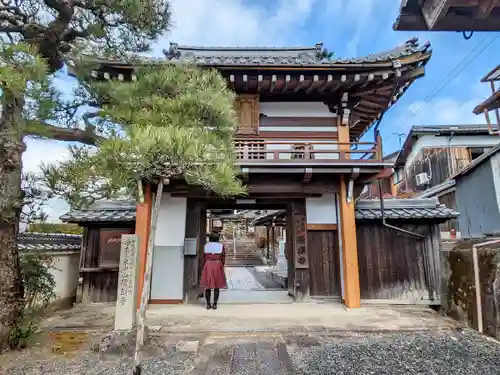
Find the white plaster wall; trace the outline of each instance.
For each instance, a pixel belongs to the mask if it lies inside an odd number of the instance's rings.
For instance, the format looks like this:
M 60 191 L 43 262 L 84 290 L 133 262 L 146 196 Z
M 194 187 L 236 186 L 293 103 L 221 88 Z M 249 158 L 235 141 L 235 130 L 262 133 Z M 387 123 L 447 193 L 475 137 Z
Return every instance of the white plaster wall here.
M 494 187 L 496 195 L 497 204 L 500 212 L 500 153 L 497 153 L 491 157 L 490 161 L 492 169 L 493 179 L 494 183 Z
M 153 255 L 153 265 L 151 289 L 150 299 L 183 299 L 183 281 L 184 259 L 183 249 L 185 236 L 186 214 L 186 206 L 187 202 L 186 198 L 173 198 L 167 192 L 162 198 L 158 217 L 158 221 L 155 236 L 155 245 Z
M 321 102 L 259 102 L 260 113 L 261 113 L 269 117 L 336 117 L 336 115 L 330 112 L 325 104 Z
M 187 199 L 185 198 L 171 197 L 169 193 L 164 193 L 162 198 L 158 215 L 158 219 L 155 237 L 155 246 L 169 246 L 184 245 L 186 218 Z
M 449 137 L 445 136 L 423 135 L 415 142 L 404 166 L 412 165 L 413 160 L 420 151 L 425 148 L 440 147 L 492 147 L 500 142 L 500 137 L 496 136 L 488 135 L 458 136 Z
M 69 298 L 75 297 L 77 290 L 79 265 L 80 251 L 62 251 L 60 252 L 48 252 L 47 255 L 51 257 L 51 266 L 48 271 L 53 275 L 55 282 L 55 288 L 54 292 L 56 296 L 56 299 Z
M 267 143 L 265 147 L 266 150 L 274 151 L 276 150 L 281 151 L 285 151 L 292 150 L 293 144 L 302 143 L 307 143 L 311 144 L 312 148 L 316 150 L 338 150 L 338 145 L 334 143 L 324 144 L 326 143 L 317 143 L 313 140 L 296 140 L 284 139 L 279 142 L 291 142 L 289 143 L 281 143 L 277 144 Z M 322 159 L 339 159 L 339 153 L 335 152 L 331 153 L 327 153 L 317 154 L 315 158 Z M 291 153 L 281 152 L 279 155 L 279 159 L 284 160 L 291 160 Z M 274 157 L 273 153 L 269 153 L 265 155 L 267 159 L 273 159 Z
M 306 212 L 307 224 L 337 224 L 337 209 L 336 194 L 332 193 L 327 193 L 319 197 L 306 197 Z
M 303 126 L 260 126 L 259 129 L 260 132 L 270 131 L 275 132 L 318 132 L 318 131 L 335 133 L 337 130 L 337 126 L 323 126 L 319 127 L 317 126 L 313 127 Z

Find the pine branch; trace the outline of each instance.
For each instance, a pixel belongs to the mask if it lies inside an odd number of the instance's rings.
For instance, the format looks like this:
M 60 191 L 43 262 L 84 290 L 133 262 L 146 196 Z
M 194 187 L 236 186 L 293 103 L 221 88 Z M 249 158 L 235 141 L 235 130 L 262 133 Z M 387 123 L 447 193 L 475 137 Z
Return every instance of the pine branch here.
M 47 124 L 43 124 L 33 121 L 29 121 L 26 127 L 25 134 L 29 136 L 36 136 L 60 141 L 77 142 L 87 145 L 96 146 L 101 142 L 105 140 L 105 138 L 95 133 L 95 127 L 91 126 L 87 126 L 85 130 L 73 128 L 63 128 Z

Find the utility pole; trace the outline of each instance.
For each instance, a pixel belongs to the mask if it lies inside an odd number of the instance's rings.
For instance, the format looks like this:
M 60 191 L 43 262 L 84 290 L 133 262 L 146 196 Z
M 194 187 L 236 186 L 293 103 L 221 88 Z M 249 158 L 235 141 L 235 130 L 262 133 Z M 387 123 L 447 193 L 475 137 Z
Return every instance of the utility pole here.
M 405 133 L 391 133 L 394 135 L 398 136 L 399 144 L 399 148 L 400 150 L 402 146 L 402 142 L 405 136 Z

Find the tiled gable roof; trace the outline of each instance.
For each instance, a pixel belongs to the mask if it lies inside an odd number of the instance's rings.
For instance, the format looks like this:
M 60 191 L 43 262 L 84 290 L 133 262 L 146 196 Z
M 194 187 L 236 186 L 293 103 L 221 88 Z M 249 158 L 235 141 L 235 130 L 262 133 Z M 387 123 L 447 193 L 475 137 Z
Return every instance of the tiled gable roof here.
M 384 200 L 384 215 L 386 219 L 410 220 L 421 219 L 446 220 L 458 217 L 458 213 L 449 208 L 444 205 L 440 204 L 436 198 L 418 199 L 398 199 L 390 198 Z M 355 211 L 356 219 L 361 220 L 373 220 L 382 218 L 382 213 L 379 199 L 372 200 L 361 200 L 357 202 Z
M 75 251 L 81 249 L 82 235 L 76 235 L 56 233 L 41 233 L 27 232 L 18 234 L 17 239 L 17 246 L 20 251 Z
M 136 206 L 134 201 L 104 201 L 100 202 L 97 202 L 91 205 L 87 208 L 77 210 L 73 210 L 61 216 L 60 219 L 65 222 L 75 223 L 92 222 L 131 222 L 135 221 L 135 212 Z
M 436 198 L 429 198 L 427 199 L 386 199 L 384 207 L 385 217 L 388 219 L 400 219 L 404 220 L 419 219 L 429 219 L 444 220 L 458 217 L 458 213 L 440 204 Z M 87 222 L 129 222 L 135 220 L 135 205 L 132 209 L 129 205 L 120 210 L 91 210 L 71 211 L 60 217 L 63 221 L 80 223 Z M 356 204 L 356 208 L 355 212 L 357 220 L 373 220 L 382 218 L 379 200 L 359 200 Z
M 351 64 L 384 62 L 398 59 L 418 53 L 424 53 L 428 51 L 430 44 L 426 43 L 420 47 L 417 38 L 412 38 L 396 48 L 381 53 L 373 54 L 358 58 L 335 58 L 329 59 L 320 57 L 323 44 L 319 43 L 311 47 L 295 47 L 290 48 L 272 47 L 211 47 L 185 46 L 174 43 L 170 43 L 170 48 L 164 51 L 166 58 L 172 61 L 180 61 L 193 63 L 201 65 L 318 65 Z

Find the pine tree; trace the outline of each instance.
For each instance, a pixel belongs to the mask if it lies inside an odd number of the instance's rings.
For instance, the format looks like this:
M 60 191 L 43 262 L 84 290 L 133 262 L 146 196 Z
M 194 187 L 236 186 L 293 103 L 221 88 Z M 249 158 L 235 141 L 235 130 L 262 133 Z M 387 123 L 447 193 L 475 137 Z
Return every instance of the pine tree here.
M 21 185 L 22 155 L 25 149 L 24 136 L 33 136 L 96 145 L 105 134 L 90 122 L 86 121 L 83 127 L 74 115 L 84 102 L 63 103 L 53 86 L 49 75 L 63 67 L 64 55 L 69 52 L 78 53 L 98 53 L 108 56 L 126 56 L 130 53 L 145 52 L 157 38 L 165 33 L 170 27 L 170 4 L 166 0 L 2 0 L 0 4 L 0 172 L 0 350 L 5 346 L 6 338 L 19 322 L 22 310 L 22 289 L 16 243 L 16 238 L 23 201 Z
M 234 95 L 228 88 L 225 79 L 215 70 L 203 70 L 196 67 L 167 63 L 137 69 L 137 80 L 133 82 L 110 81 L 101 83 L 91 83 L 88 87 L 94 97 L 107 99 L 95 115 L 100 123 L 104 123 L 113 128 L 113 134 L 100 141 L 97 149 L 86 146 L 71 147 L 71 158 L 57 164 L 42 166 L 46 186 L 56 195 L 64 198 L 74 207 L 86 206 L 101 198 L 137 197 L 139 184 L 164 180 L 184 179 L 189 183 L 203 187 L 222 196 L 244 195 L 245 190 L 238 178 L 234 163 L 235 157 L 232 139 L 237 123 L 233 107 Z

